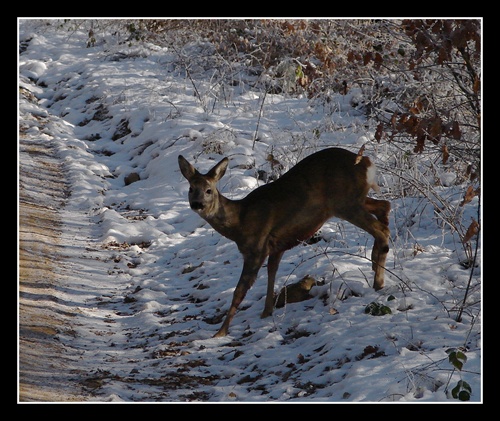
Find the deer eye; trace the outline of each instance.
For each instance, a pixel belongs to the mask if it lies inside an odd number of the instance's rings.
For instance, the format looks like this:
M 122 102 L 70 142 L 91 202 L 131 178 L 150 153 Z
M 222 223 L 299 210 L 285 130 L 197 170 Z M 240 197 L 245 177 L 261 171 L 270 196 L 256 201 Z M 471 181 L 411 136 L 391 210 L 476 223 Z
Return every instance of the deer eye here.
M 206 194 L 211 195 L 212 193 L 212 189 L 207 189 L 206 192 Z

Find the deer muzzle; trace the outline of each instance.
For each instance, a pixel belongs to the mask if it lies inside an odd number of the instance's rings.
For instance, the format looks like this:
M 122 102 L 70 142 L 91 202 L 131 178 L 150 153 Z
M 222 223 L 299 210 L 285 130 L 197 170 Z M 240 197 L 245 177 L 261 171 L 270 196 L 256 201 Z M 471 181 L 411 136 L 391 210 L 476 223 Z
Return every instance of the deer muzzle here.
M 204 204 L 201 202 L 195 201 L 191 203 L 190 202 L 191 209 L 196 211 L 197 210 L 203 210 L 204 208 Z

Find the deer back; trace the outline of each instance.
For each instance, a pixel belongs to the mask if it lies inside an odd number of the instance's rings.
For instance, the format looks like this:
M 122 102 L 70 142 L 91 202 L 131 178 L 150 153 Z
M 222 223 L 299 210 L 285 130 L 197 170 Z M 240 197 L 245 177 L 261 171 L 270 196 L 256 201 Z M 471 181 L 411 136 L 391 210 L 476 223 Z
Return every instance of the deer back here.
M 228 164 L 226 157 L 205 174 L 201 174 L 180 155 L 179 164 L 183 176 L 190 182 L 189 199 L 191 208 L 207 221 L 221 234 L 237 242 L 240 247 L 246 244 L 253 246 L 269 240 L 271 250 L 287 249 L 311 237 L 329 217 L 336 216 L 344 219 L 352 210 L 362 205 L 370 188 L 374 183 L 370 169 L 375 168 L 368 157 L 364 157 L 356 164 L 357 155 L 342 148 L 329 148 L 308 156 L 275 181 L 258 187 L 241 200 L 229 200 L 218 191 L 216 185 L 225 172 Z

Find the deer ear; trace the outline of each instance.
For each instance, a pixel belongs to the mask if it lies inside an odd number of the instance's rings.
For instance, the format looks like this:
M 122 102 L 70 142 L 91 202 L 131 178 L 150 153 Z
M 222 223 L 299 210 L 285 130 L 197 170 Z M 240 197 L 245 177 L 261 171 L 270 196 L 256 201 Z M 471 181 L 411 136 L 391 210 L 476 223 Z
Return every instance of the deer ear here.
M 183 176 L 189 181 L 197 172 L 197 170 L 181 155 L 179 155 L 178 158 L 179 167 Z
M 217 181 L 221 179 L 225 173 L 229 162 L 229 160 L 227 157 L 223 159 L 211 169 L 210 170 L 206 175 L 211 177 L 216 181 Z

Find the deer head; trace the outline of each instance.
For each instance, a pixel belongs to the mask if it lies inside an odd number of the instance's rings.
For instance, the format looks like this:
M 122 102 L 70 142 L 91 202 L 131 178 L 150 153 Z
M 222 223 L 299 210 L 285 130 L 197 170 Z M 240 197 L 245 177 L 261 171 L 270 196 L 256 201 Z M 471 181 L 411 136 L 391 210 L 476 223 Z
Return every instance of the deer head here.
M 188 181 L 190 186 L 188 196 L 190 207 L 204 219 L 209 218 L 215 214 L 219 208 L 219 193 L 216 186 L 218 181 L 222 178 L 225 173 L 229 162 L 228 158 L 225 158 L 213 167 L 207 174 L 203 175 L 198 172 L 183 156 L 179 156 L 178 161 L 181 172 Z

